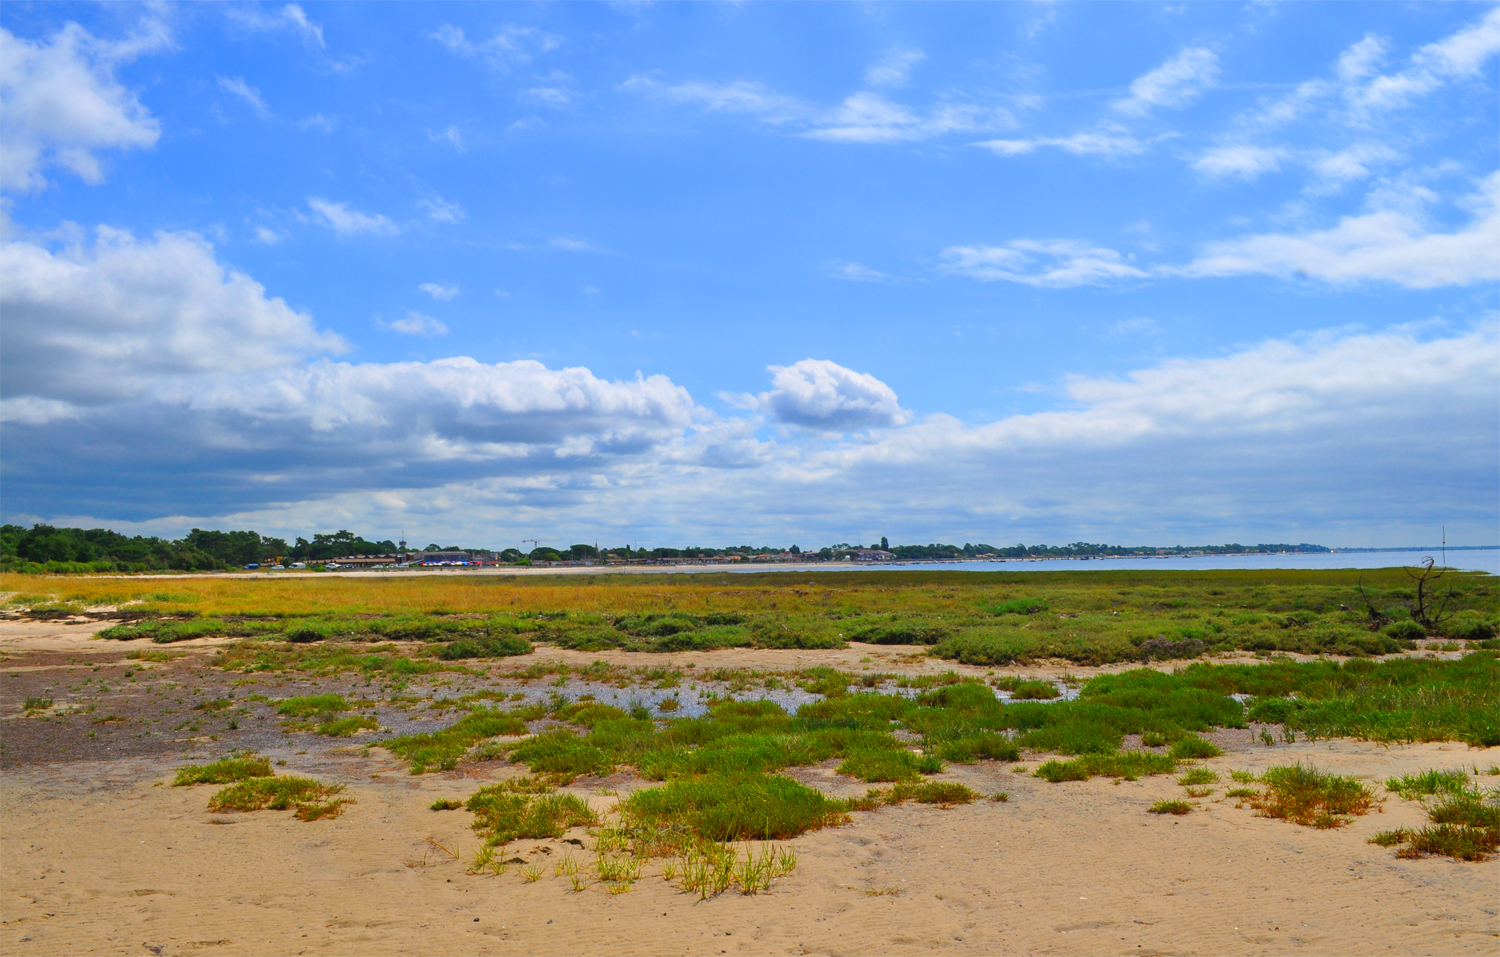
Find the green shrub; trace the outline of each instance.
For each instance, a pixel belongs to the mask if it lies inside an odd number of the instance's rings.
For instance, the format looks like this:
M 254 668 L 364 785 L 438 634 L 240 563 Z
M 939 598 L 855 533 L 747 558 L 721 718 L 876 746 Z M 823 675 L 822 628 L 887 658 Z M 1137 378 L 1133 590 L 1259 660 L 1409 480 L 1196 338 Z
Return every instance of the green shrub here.
M 714 841 L 777 840 L 794 837 L 806 831 L 848 822 L 846 805 L 786 777 L 758 775 L 709 775 L 675 780 L 660 787 L 636 791 L 620 804 L 622 819 L 629 825 L 660 829 L 679 825 L 698 838 Z
M 1012 700 L 1048 700 L 1060 697 L 1062 692 L 1050 681 L 1033 680 L 1035 681 L 1022 681 L 1017 683 L 1012 693 Z
M 1352 815 L 1363 815 L 1373 808 L 1376 802 L 1372 791 L 1357 780 L 1319 771 L 1314 766 L 1299 764 L 1273 767 L 1260 776 L 1266 790 L 1259 796 L 1248 800 L 1263 816 L 1273 817 L 1307 826 L 1329 828 L 1345 826 Z
M 1418 623 L 1409 619 L 1394 621 L 1383 628 L 1381 633 L 1394 640 L 1403 642 L 1408 641 L 1420 640 L 1426 637 L 1426 630 Z

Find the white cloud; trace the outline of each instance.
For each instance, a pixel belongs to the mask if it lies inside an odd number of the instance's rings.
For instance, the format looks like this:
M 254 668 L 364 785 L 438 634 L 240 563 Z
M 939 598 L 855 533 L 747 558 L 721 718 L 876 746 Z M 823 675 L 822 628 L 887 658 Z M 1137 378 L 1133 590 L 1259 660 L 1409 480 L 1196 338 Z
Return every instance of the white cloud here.
M 986 148 L 1003 157 L 1022 155 L 1043 147 L 1055 147 L 1075 155 L 1095 155 L 1113 159 L 1121 159 L 1140 155 L 1149 150 L 1151 146 L 1172 134 L 1165 134 L 1153 137 L 1142 137 L 1116 124 L 1101 124 L 1099 128 L 1062 137 L 1039 137 L 1023 139 L 1000 139 L 978 142 L 972 145 Z
M 46 41 L 27 41 L 0 27 L 0 189 L 35 190 L 47 184 L 41 170 L 51 166 L 66 168 L 90 184 L 102 182 L 105 172 L 97 153 L 102 151 L 153 147 L 160 136 L 160 125 L 138 98 L 115 79 L 114 68 L 170 42 L 160 26 L 146 23 L 147 32 L 116 42 L 100 40 L 72 22 Z
M 1370 75 L 1386 58 L 1388 51 L 1388 44 L 1384 39 L 1374 34 L 1368 34 L 1340 55 L 1336 65 L 1336 72 L 1340 80 L 1349 83 L 1357 82 Z
M 227 17 L 243 28 L 263 31 L 290 30 L 301 36 L 305 41 L 321 48 L 325 47 L 322 26 L 309 19 L 301 6 L 297 4 L 287 4 L 274 13 L 268 14 L 255 7 L 229 7 L 225 9 Z
M 497 69 L 506 70 L 529 62 L 535 58 L 560 46 L 564 38 L 532 27 L 509 25 L 501 26 L 490 39 L 477 42 L 469 40 L 461 28 L 445 24 L 429 35 L 455 54 L 483 58 Z
M 1148 273 L 1126 262 L 1119 252 L 1073 240 L 1040 240 L 1018 239 L 1001 246 L 954 246 L 943 249 L 944 271 L 967 276 L 983 281 L 1008 281 L 1037 287 L 1058 288 L 1103 284 L 1115 281 L 1147 278 Z
M 1199 172 L 1212 177 L 1235 177 L 1252 180 L 1267 172 L 1278 170 L 1288 154 L 1286 150 L 1247 145 L 1234 145 L 1210 148 L 1191 164 Z
M 867 282 L 883 282 L 889 279 L 888 275 L 855 262 L 848 262 L 830 268 L 830 275 L 836 278 L 852 281 Z
M 766 122 L 781 123 L 808 115 L 812 109 L 796 99 L 779 94 L 758 83 L 739 81 L 728 83 L 693 81 L 669 86 L 643 73 L 631 76 L 620 85 L 621 89 L 642 94 L 657 100 L 677 104 L 693 105 L 709 111 L 755 115 Z
M 905 85 L 908 81 L 912 67 L 924 60 L 927 56 L 922 50 L 913 48 L 893 48 L 887 52 L 865 72 L 865 81 L 869 86 L 896 87 Z
M 436 300 L 449 301 L 455 298 L 460 293 L 459 286 L 446 286 L 436 283 L 421 283 L 418 288 Z
M 364 233 L 380 235 L 394 235 L 400 231 L 399 227 L 384 215 L 363 213 L 344 204 L 317 197 L 308 197 L 308 205 L 315 215 L 315 221 L 332 229 L 341 236 L 346 236 Z
M 417 205 L 424 210 L 431 221 L 444 223 L 455 224 L 463 221 L 466 217 L 466 212 L 460 203 L 445 201 L 442 197 L 434 195 L 419 201 Z
M 448 327 L 438 319 L 409 309 L 403 317 L 380 325 L 393 331 L 409 335 L 429 337 L 446 335 L 449 331 Z
M 464 152 L 465 144 L 462 134 L 456 125 L 450 124 L 445 130 L 435 132 L 429 129 L 426 134 L 434 142 L 445 143 L 460 152 Z
M 564 236 L 550 238 L 549 245 L 555 249 L 571 252 L 581 252 L 596 251 L 596 247 L 587 240 Z
M 1450 285 L 1464 285 L 1500 279 L 1500 172 L 1489 175 L 1471 204 L 1475 214 L 1468 225 L 1450 232 L 1435 231 L 1407 210 L 1379 209 L 1360 215 L 1343 217 L 1335 227 L 1298 234 L 1262 234 L 1209 244 L 1196 260 L 1176 272 L 1193 277 L 1264 273 L 1285 277 L 1310 277 L 1337 284 L 1371 281 L 1388 282 L 1412 288 L 1433 288 Z
M 558 109 L 570 109 L 576 102 L 579 94 L 569 86 L 572 80 L 570 75 L 561 71 L 553 71 L 537 85 L 521 90 L 517 95 L 521 102 Z
M 258 89 L 251 86 L 241 77 L 228 77 L 220 75 L 216 78 L 219 86 L 226 91 L 243 99 L 253 107 L 257 113 L 263 117 L 270 116 L 270 110 Z
M 1479 21 L 1442 40 L 1423 47 L 1414 54 L 1408 68 L 1397 73 L 1376 76 L 1354 92 L 1353 99 L 1361 109 L 1386 111 L 1404 107 L 1414 99 L 1430 94 L 1454 81 L 1478 76 L 1484 63 L 1500 52 L 1500 7 L 1491 7 Z
M 1204 47 L 1189 47 L 1183 49 L 1161 66 L 1139 77 L 1131 84 L 1129 97 L 1113 102 L 1113 108 L 1128 115 L 1139 116 L 1149 113 L 1158 107 L 1181 108 L 1190 104 L 1216 81 L 1219 73 L 1218 58 L 1214 52 Z
M 910 414 L 899 407 L 896 392 L 871 374 L 859 373 L 827 360 L 805 359 L 788 366 L 767 367 L 773 375 L 773 389 L 753 396 L 725 396 L 737 404 L 769 413 L 780 423 L 826 433 L 842 433 L 860 429 L 893 427 L 906 422 Z
M 193 233 L 160 233 L 147 242 L 117 230 L 100 227 L 92 246 L 80 245 L 55 252 L 30 242 L 0 243 L 0 310 L 7 318 L 0 328 L 4 396 L 77 404 L 96 404 L 177 388 L 181 380 L 271 370 L 316 354 L 341 351 L 347 346 L 338 336 L 318 330 L 309 316 L 292 308 L 243 273 L 219 264 L 209 243 Z
M 827 141 L 871 143 L 925 140 L 950 133 L 973 132 L 1011 128 L 1016 124 L 1009 111 L 999 107 L 984 107 L 964 102 L 947 102 L 938 104 L 924 114 L 888 100 L 876 93 L 863 91 L 846 98 L 840 107 L 819 118 L 813 127 L 803 135 Z
M 307 117 L 297 124 L 299 130 L 304 131 L 315 128 L 327 132 L 332 132 L 337 124 L 337 120 L 321 113 L 317 113 Z
M 273 245 L 279 243 L 285 238 L 283 234 L 270 228 L 263 226 L 256 226 L 254 230 L 255 240 L 260 243 L 268 245 Z
M 620 85 L 622 89 L 646 95 L 660 102 L 697 106 L 708 111 L 750 115 L 770 125 L 794 127 L 803 136 L 834 142 L 869 143 L 917 141 L 954 133 L 1011 129 L 1016 123 L 1010 111 L 1000 106 L 986 106 L 955 99 L 942 100 L 924 112 L 893 101 L 873 91 L 856 91 L 832 109 L 821 109 L 752 82 L 719 83 L 696 81 L 668 86 L 648 75 L 636 74 Z

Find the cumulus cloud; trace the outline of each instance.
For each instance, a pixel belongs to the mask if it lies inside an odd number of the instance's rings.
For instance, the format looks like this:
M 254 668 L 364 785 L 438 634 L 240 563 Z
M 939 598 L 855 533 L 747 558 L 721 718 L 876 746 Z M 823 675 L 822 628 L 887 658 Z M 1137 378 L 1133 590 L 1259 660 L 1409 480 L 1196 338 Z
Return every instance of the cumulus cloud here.
M 1115 281 L 1147 278 L 1147 272 L 1129 264 L 1119 252 L 1074 240 L 1046 240 L 1018 239 L 1001 246 L 952 246 L 942 251 L 943 270 L 983 281 L 1004 281 L 1039 287 L 1058 288 L 1102 284 Z
M 1111 104 L 1113 109 L 1128 115 L 1141 116 L 1159 108 L 1183 108 L 1199 98 L 1205 90 L 1214 84 L 1219 74 L 1218 56 L 1212 51 L 1204 47 L 1189 47 L 1183 49 L 1159 67 L 1139 77 L 1131 84 L 1130 95 Z
M 828 360 L 805 359 L 788 366 L 767 367 L 773 375 L 773 387 L 770 391 L 751 396 L 726 397 L 740 406 L 769 413 L 777 422 L 818 432 L 843 433 L 865 428 L 886 428 L 902 424 L 909 419 L 909 413 L 900 408 L 896 394 L 890 387 L 872 375 L 856 372 Z
M 562 37 L 531 27 L 503 25 L 487 40 L 471 41 L 460 27 L 444 24 L 428 36 L 456 54 L 484 59 L 494 68 L 506 71 L 529 62 L 536 57 L 559 47 L 563 41 Z
M 381 323 L 384 327 L 403 334 L 427 337 L 446 335 L 449 331 L 448 327 L 438 319 L 409 309 L 403 317 L 387 323 Z
M 458 286 L 446 286 L 436 283 L 427 282 L 419 285 L 418 289 L 426 293 L 434 299 L 444 301 L 449 301 L 456 297 L 460 291 Z
M 318 197 L 309 197 L 307 202 L 314 215 L 313 220 L 332 229 L 341 236 L 347 236 L 364 233 L 379 235 L 393 235 L 400 232 L 399 226 L 382 214 L 367 214 L 342 203 L 334 202 Z
M 1468 224 L 1452 231 L 1436 230 L 1409 210 L 1380 208 L 1364 214 L 1344 217 L 1332 228 L 1301 233 L 1265 233 L 1209 244 L 1200 256 L 1177 272 L 1192 277 L 1266 274 L 1287 277 L 1309 277 L 1340 284 L 1369 281 L 1390 282 L 1410 288 L 1431 288 L 1500 280 L 1500 173 L 1492 173 L 1483 181 L 1479 194 L 1471 200 L 1474 216 Z
M 245 100 L 262 117 L 270 116 L 270 109 L 258 89 L 251 86 L 241 77 L 228 77 L 220 75 L 216 78 L 219 86 L 226 91 Z
M 93 243 L 55 251 L 27 241 L 0 243 L 0 310 L 7 318 L 0 326 L 0 365 L 4 400 L 23 399 L 82 405 L 95 405 L 182 387 L 184 382 L 209 376 L 275 369 L 312 355 L 342 351 L 347 345 L 337 336 L 316 328 L 311 317 L 266 294 L 265 288 L 242 272 L 219 264 L 209 243 L 193 233 L 160 233 L 148 240 L 100 226 Z
M 102 182 L 105 173 L 98 152 L 153 147 L 160 136 L 160 124 L 134 94 L 118 82 L 114 69 L 140 55 L 167 45 L 169 39 L 159 26 L 147 23 L 147 31 L 124 41 L 100 40 L 73 22 L 45 41 L 31 41 L 0 27 L 0 189 L 35 190 L 47 184 L 42 171 L 49 166 L 63 167 L 91 184 Z

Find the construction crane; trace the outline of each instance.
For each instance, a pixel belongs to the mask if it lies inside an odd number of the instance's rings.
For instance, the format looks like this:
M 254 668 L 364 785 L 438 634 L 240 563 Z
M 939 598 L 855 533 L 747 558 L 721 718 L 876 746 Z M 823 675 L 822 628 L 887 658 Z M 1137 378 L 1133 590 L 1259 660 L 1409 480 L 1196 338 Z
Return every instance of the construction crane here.
M 531 543 L 536 547 L 540 547 L 540 540 L 532 539 L 524 539 L 519 542 L 522 544 Z M 529 554 L 529 552 L 524 552 L 524 554 Z

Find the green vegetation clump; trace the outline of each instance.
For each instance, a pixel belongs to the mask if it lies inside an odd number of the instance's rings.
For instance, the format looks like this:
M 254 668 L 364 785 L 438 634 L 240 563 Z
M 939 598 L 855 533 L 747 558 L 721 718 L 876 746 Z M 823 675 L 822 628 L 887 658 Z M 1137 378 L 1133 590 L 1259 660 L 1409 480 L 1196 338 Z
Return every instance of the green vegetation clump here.
M 1461 769 L 1440 770 L 1433 769 L 1417 774 L 1389 778 L 1384 787 L 1389 791 L 1409 800 L 1440 794 L 1459 795 L 1466 793 L 1469 789 L 1469 775 Z
M 341 694 L 321 694 L 317 695 L 286 698 L 279 702 L 276 709 L 279 714 L 293 718 L 303 718 L 328 715 L 349 710 L 351 706 Z
M 1173 743 L 1169 750 L 1170 757 L 1178 760 L 1201 759 L 1215 757 L 1222 755 L 1222 749 L 1212 743 L 1194 735 L 1188 735 Z
M 1261 815 L 1317 828 L 1333 828 L 1347 825 L 1353 816 L 1366 814 L 1375 807 L 1377 800 L 1370 789 L 1355 779 L 1319 771 L 1315 767 L 1298 762 L 1292 765 L 1273 767 L 1259 777 L 1266 789 L 1257 796 L 1247 798 L 1248 803 Z
M 1033 680 L 1016 682 L 1012 690 L 1012 700 L 1048 700 L 1055 699 L 1061 696 L 1059 689 L 1050 681 Z
M 923 781 L 921 782 L 903 782 L 897 784 L 881 796 L 882 803 L 894 805 L 909 801 L 947 806 L 971 803 L 979 797 L 978 793 L 960 782 Z M 1001 801 L 1008 800 L 1008 795 L 997 799 Z
M 1170 756 L 1144 752 L 1122 752 L 1107 754 L 1089 754 L 1069 761 L 1049 760 L 1038 767 L 1033 775 L 1053 783 L 1086 780 L 1093 776 L 1104 776 L 1135 780 L 1141 776 L 1172 773 L 1177 765 Z
M 1150 813 L 1161 814 L 1186 815 L 1191 812 L 1193 806 L 1189 801 L 1179 800 L 1162 800 L 1156 802 L 1148 809 Z
M 403 735 L 380 742 L 390 751 L 412 762 L 411 773 L 419 774 L 431 769 L 452 770 L 470 746 L 489 737 L 524 735 L 527 731 L 526 722 L 516 715 L 497 710 L 480 708 L 473 711 L 449 727 L 434 732 Z
M 209 800 L 209 811 L 251 811 L 263 809 L 278 810 L 295 809 L 295 816 L 306 821 L 337 817 L 352 799 L 337 797 L 345 788 L 341 785 L 327 785 L 310 778 L 288 776 L 284 777 L 256 777 L 243 780 L 219 791 Z
M 812 830 L 848 822 L 848 803 L 825 797 L 821 792 L 779 775 L 709 775 L 675 779 L 660 787 L 633 792 L 621 805 L 622 818 L 628 826 L 654 828 L 681 825 L 696 837 L 711 841 L 781 840 Z
M 522 838 L 554 838 L 562 836 L 569 828 L 577 826 L 596 826 L 599 822 L 598 816 L 577 796 L 519 791 L 501 784 L 483 788 L 470 797 L 465 806 L 476 815 L 472 828 L 484 837 L 486 844 L 494 847 Z
M 533 650 L 532 643 L 517 635 L 487 635 L 481 637 L 460 639 L 447 643 L 437 655 L 441 658 L 447 660 L 474 658 L 496 658 L 530 654 Z
M 184 786 L 200 784 L 225 784 L 274 775 L 269 759 L 253 753 L 243 753 L 224 757 L 205 765 L 189 765 L 178 769 L 172 786 Z

